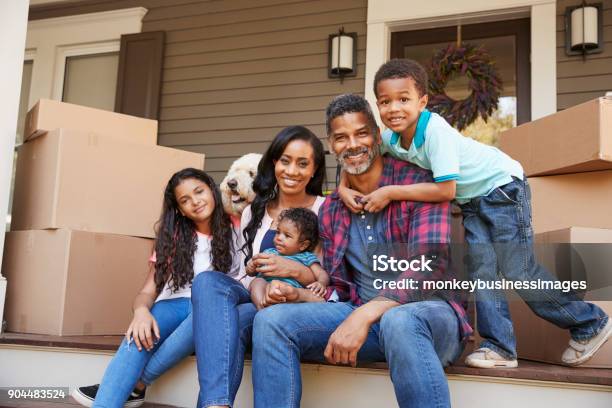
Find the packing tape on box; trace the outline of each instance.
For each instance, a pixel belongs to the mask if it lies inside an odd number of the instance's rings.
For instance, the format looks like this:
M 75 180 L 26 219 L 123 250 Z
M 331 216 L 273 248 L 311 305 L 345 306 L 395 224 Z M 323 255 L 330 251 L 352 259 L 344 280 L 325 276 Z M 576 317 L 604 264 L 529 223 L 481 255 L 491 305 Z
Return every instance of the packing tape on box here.
M 88 136 L 88 146 L 92 146 L 97 147 L 99 143 L 98 136 L 96 133 L 90 132 L 89 132 L 87 136 Z

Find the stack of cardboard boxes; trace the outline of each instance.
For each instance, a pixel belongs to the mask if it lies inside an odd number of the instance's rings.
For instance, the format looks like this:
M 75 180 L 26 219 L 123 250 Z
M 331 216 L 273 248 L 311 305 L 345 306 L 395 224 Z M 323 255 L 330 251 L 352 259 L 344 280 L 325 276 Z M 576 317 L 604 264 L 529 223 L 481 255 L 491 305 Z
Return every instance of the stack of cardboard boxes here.
M 580 263 L 585 272 L 589 287 L 595 290 L 587 294 L 586 299 L 591 300 L 612 316 L 612 287 L 601 287 L 611 279 L 601 279 L 612 276 L 612 145 L 612 98 L 599 98 L 506 131 L 501 136 L 500 148 L 523 165 L 532 191 L 532 209 L 536 248 L 540 261 L 553 273 L 572 263 Z M 523 302 L 513 301 L 511 307 L 517 338 L 518 357 L 553 363 L 562 363 L 560 358 L 569 341 L 569 332 L 558 328 L 534 315 Z M 612 342 L 608 342 L 600 352 L 584 366 L 612 368 Z M 572 252 L 563 250 L 551 256 L 549 243 L 590 244 L 604 244 L 599 247 L 584 245 L 575 245 Z M 567 255 L 576 259 L 560 259 Z
M 154 225 L 160 214 L 165 185 L 173 173 L 185 167 L 204 168 L 204 155 L 157 146 L 157 121 L 150 120 L 49 100 L 42 100 L 27 114 L 25 130 L 25 142 L 18 151 L 18 155 L 11 230 L 6 236 L 2 270 L 8 281 L 5 315 L 9 331 L 16 332 L 55 335 L 102 335 L 123 334 L 131 318 L 131 305 L 149 270 L 148 261 L 153 247 Z

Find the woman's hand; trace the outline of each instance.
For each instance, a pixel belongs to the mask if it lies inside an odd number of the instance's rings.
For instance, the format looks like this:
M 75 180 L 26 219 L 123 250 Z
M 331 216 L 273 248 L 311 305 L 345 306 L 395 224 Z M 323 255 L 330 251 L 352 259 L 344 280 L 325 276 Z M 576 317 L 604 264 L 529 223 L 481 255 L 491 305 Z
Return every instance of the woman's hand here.
M 274 280 L 267 285 L 266 289 L 266 293 L 264 299 L 264 306 L 266 307 L 274 304 L 283 303 L 290 303 L 298 301 L 299 297 L 298 289 L 282 281 Z
M 155 319 L 148 309 L 143 307 L 135 310 L 133 319 L 126 332 L 126 338 L 129 344 L 132 338 L 139 351 L 144 347 L 147 351 L 151 351 L 160 338 L 160 334 L 158 325 Z M 156 340 L 152 339 L 154 334 Z
M 256 265 L 253 259 L 252 259 L 247 262 L 245 270 L 246 274 L 250 276 L 254 276 L 257 275 Z
M 314 280 L 314 276 L 309 268 L 298 262 L 290 260 L 282 256 L 264 253 L 259 253 L 252 258 L 256 266 L 256 270 L 265 277 L 290 278 L 298 280 L 300 272 L 306 271 L 310 272 L 311 278 L 309 284 Z

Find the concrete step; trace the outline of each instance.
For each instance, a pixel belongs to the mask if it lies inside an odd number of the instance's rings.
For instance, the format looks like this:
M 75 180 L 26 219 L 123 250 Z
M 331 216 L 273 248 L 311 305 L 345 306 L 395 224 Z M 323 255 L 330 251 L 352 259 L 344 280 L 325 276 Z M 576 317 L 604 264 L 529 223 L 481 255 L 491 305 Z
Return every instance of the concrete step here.
M 486 408 L 493 406 L 501 408 L 554 406 L 558 408 L 585 406 L 592 408 L 610 408 L 612 404 L 612 370 L 571 368 L 521 361 L 519 369 L 507 370 L 479 370 L 459 365 L 447 368 L 447 373 L 453 407 Z M 60 338 L 29 336 L 25 339 L 15 334 L 0 335 L 0 386 L 61 386 L 73 388 L 78 386 L 98 383 L 119 342 L 121 337 L 88 339 L 82 338 Z M 377 406 L 392 407 L 397 406 L 386 364 L 372 364 L 353 368 L 304 363 L 302 367 L 303 379 L 302 407 L 307 408 L 334 406 L 368 407 Z M 198 385 L 195 358 L 189 357 L 162 377 L 147 390 L 147 402 L 179 407 L 193 407 L 197 399 Z M 247 360 L 242 385 L 237 396 L 235 408 L 253 407 L 251 364 Z

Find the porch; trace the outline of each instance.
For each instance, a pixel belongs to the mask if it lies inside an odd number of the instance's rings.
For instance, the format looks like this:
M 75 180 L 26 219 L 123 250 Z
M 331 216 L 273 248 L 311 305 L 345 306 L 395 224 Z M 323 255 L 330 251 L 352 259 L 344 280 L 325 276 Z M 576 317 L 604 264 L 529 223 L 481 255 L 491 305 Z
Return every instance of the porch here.
M 486 370 L 467 367 L 460 361 L 446 370 L 450 388 L 453 407 L 485 408 L 493 406 L 501 408 L 541 406 L 572 407 L 587 405 L 591 408 L 608 408 L 612 399 L 612 370 L 585 368 L 573 368 L 520 360 L 519 368 Z M 68 385 L 72 387 L 99 382 L 105 368 L 121 340 L 121 336 L 54 336 L 5 333 L 0 336 L 0 383 L 13 386 Z M 358 368 L 340 367 L 314 363 L 302 363 L 303 389 L 302 407 L 344 406 L 363 407 L 381 406 L 386 407 L 397 406 L 386 363 L 362 364 Z M 167 406 L 186 407 L 193 406 L 197 398 L 198 387 L 195 357 L 191 356 L 166 374 L 150 387 L 147 393 L 147 401 L 151 408 L 159 408 Z M 236 399 L 236 408 L 253 406 L 251 386 L 251 364 L 249 359 L 245 365 L 243 382 Z M 31 407 L 52 407 L 71 406 L 71 401 L 33 404 L 29 401 Z M 21 407 L 18 402 L 0 402 L 0 407 Z M 339 394 L 336 384 L 350 384 Z M 467 349 L 471 349 L 474 344 L 468 343 Z

